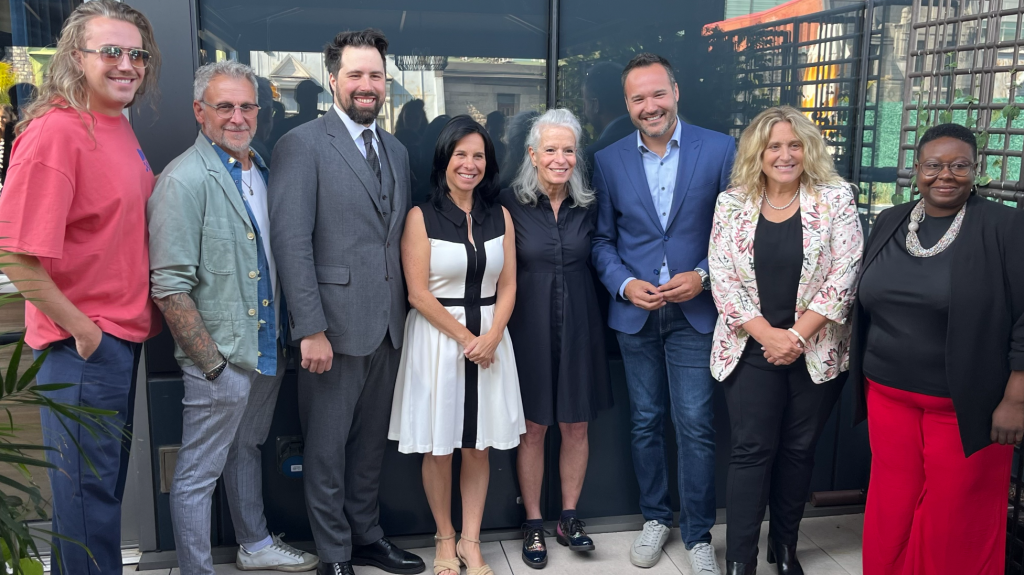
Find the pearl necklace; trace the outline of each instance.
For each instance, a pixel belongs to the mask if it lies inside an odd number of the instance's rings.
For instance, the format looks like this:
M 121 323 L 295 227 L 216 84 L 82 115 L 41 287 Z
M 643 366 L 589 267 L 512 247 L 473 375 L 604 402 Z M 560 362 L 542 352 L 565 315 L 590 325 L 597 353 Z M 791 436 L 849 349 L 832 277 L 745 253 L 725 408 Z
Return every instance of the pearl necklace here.
M 785 210 L 789 208 L 796 200 L 799 196 L 802 188 L 802 184 L 791 199 L 785 206 L 779 207 L 772 204 L 767 195 L 765 186 L 762 187 L 762 197 L 764 201 L 772 208 L 779 211 Z
M 966 212 L 966 202 L 961 208 L 949 228 L 939 241 L 932 248 L 924 249 L 921 245 L 917 233 L 925 216 L 924 200 L 921 200 L 911 211 L 906 240 L 906 246 L 909 253 L 916 257 L 931 257 L 944 251 L 956 239 Z

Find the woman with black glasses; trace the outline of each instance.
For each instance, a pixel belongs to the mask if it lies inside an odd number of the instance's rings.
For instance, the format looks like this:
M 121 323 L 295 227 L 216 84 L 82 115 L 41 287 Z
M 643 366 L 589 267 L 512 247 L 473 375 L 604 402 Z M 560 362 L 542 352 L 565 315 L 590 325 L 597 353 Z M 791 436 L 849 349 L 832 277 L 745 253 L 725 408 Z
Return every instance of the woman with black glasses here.
M 863 568 L 865 575 L 997 574 L 1003 572 L 1008 484 L 1014 445 L 1024 438 L 1024 256 L 1024 214 L 975 195 L 977 140 L 969 129 L 952 123 L 929 128 L 917 144 L 915 170 L 920 199 L 881 212 L 868 241 L 855 305 L 850 377 L 857 387 L 858 421 L 867 418 L 873 458 L 863 534 Z

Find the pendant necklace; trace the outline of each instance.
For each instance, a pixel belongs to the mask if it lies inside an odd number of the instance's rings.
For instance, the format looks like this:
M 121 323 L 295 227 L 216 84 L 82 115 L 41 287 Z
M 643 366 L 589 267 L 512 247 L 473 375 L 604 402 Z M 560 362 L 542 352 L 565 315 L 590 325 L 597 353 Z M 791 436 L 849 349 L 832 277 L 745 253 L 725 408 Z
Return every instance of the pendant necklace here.
M 249 174 L 249 178 L 250 182 L 246 184 L 244 176 L 245 175 L 245 171 L 243 171 L 243 176 L 242 181 L 241 179 L 243 185 L 248 188 L 250 197 L 254 195 L 254 193 L 253 189 L 251 185 L 252 177 L 252 173 L 250 169 Z

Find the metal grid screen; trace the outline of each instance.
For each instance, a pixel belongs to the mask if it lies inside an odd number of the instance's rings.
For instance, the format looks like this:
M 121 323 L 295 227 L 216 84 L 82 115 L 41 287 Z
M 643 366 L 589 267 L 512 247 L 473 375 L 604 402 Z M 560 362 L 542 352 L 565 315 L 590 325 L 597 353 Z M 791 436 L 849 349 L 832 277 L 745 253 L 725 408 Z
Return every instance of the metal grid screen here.
M 863 117 L 862 45 L 864 41 L 865 4 L 857 4 L 823 11 L 809 15 L 731 30 L 714 27 L 704 30 L 710 56 L 728 64 L 721 67 L 723 80 L 731 83 L 731 134 L 737 137 L 757 114 L 771 106 L 790 105 L 806 113 L 820 128 L 832 152 L 840 175 L 852 182 L 858 181 L 860 163 L 853 160 L 860 157 L 863 139 L 858 132 L 858 118 Z
M 942 123 L 955 122 L 973 129 L 979 138 L 978 193 L 1009 205 L 1024 208 L 1024 189 L 1020 181 L 1021 160 L 1024 141 L 1024 117 L 1020 117 L 1020 85 L 1024 78 L 1024 31 L 1021 26 L 1024 9 L 1019 0 L 914 0 L 909 40 L 899 164 L 899 194 L 909 201 L 911 193 L 915 143 L 927 127 Z

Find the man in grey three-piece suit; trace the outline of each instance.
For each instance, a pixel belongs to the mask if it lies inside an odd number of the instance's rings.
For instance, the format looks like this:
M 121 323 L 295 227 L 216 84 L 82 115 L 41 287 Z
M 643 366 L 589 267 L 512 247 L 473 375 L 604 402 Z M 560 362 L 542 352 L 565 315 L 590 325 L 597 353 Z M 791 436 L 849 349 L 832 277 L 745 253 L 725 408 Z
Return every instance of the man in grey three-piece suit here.
M 300 347 L 301 368 L 298 377 L 299 412 L 305 441 L 304 484 L 308 514 L 321 562 L 318 574 L 353 575 L 352 565 L 373 565 L 393 573 L 419 573 L 426 568 L 421 559 L 390 544 L 379 525 L 378 488 L 406 314 L 406 298 L 400 261 L 400 240 L 410 201 L 410 170 L 407 150 L 397 139 L 377 127 L 375 120 L 385 100 L 385 56 L 388 42 L 380 31 L 371 29 L 341 33 L 324 48 L 334 102 L 330 111 L 282 136 L 274 150 L 269 190 L 272 247 L 277 256 L 279 276 L 287 300 L 292 344 Z

